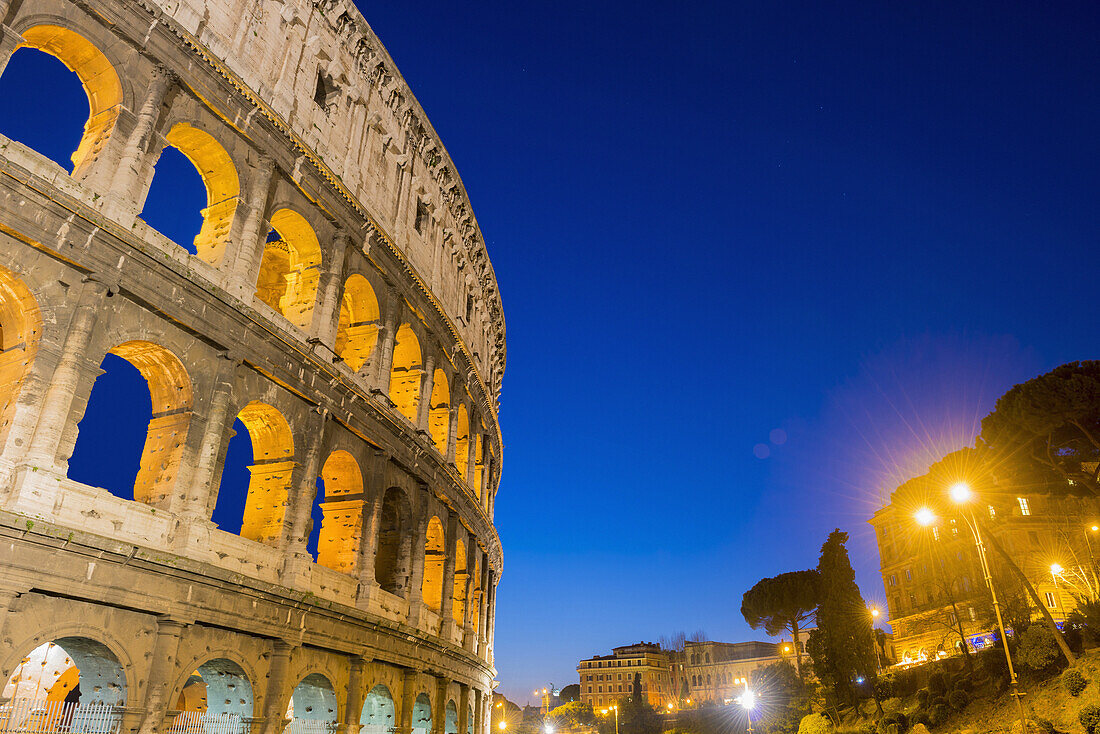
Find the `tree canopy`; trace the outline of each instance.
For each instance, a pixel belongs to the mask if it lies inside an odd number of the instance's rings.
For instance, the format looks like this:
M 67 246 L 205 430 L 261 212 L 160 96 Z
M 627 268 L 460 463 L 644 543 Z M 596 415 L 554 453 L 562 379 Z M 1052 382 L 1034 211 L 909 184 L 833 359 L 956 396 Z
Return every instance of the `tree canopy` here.
M 786 631 L 792 632 L 792 640 L 796 640 L 800 629 L 814 617 L 821 593 L 821 578 L 817 570 L 805 570 L 785 573 L 759 581 L 743 595 L 741 613 L 753 630 L 763 627 L 767 634 L 774 636 Z M 797 673 L 801 676 L 800 654 L 794 656 Z

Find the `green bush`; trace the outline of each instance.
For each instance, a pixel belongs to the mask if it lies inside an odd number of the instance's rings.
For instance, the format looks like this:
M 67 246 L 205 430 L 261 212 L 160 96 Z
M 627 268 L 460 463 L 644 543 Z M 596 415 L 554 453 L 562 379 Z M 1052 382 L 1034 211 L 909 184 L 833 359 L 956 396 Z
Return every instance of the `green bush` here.
M 904 734 L 897 723 L 891 723 L 884 728 L 885 734 Z
M 928 713 L 924 711 L 917 711 L 910 716 L 910 722 L 914 731 L 919 724 L 929 728 L 932 726 L 930 717 Z
M 919 689 L 916 694 L 918 706 L 921 708 L 927 707 L 930 697 L 930 693 L 928 689 Z
M 1090 704 L 1079 710 L 1078 717 L 1080 722 L 1088 734 L 1096 734 L 1100 725 L 1100 705 Z
M 798 729 L 798 734 L 831 734 L 833 728 L 831 722 L 823 715 L 819 713 L 815 713 L 806 716 L 801 719 Z
M 1060 653 L 1057 643 L 1052 633 L 1044 625 L 1034 624 L 1021 634 L 1017 655 L 1021 665 L 1036 671 L 1044 671 L 1058 660 Z
M 921 723 L 917 723 L 912 727 L 910 734 L 929 734 L 928 728 L 925 724 Z
M 930 719 L 934 727 L 938 727 L 948 719 L 950 715 L 950 711 L 947 705 L 943 704 L 936 704 L 931 707 L 930 714 Z
M 909 728 L 909 721 L 906 715 L 901 712 L 896 712 L 887 715 L 882 718 L 880 722 L 881 729 L 888 734 L 891 734 L 890 729 L 891 725 L 897 727 L 896 734 L 906 734 Z
M 1080 695 L 1087 686 L 1088 681 L 1078 669 L 1073 668 L 1065 671 L 1062 675 L 1062 681 L 1065 688 L 1071 696 L 1076 697 Z
M 943 672 L 937 671 L 929 675 L 928 686 L 928 690 L 931 696 L 944 696 L 947 691 L 946 680 Z
M 937 696 L 930 699 L 928 705 L 929 709 L 933 708 L 940 705 L 944 706 L 948 706 L 948 699 L 944 696 Z
M 951 708 L 957 711 L 962 711 L 968 704 L 970 700 L 969 696 L 964 690 L 957 689 L 950 692 L 947 697 L 947 701 Z

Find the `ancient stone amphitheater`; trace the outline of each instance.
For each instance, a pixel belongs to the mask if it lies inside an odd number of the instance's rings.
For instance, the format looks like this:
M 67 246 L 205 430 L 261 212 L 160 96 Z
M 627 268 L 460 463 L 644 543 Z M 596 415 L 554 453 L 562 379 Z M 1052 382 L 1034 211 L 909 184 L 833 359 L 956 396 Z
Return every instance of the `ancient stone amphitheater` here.
M 447 153 L 389 55 L 349 0 L 0 0 L 0 71 L 26 47 L 58 58 L 82 82 L 91 109 L 70 172 L 18 141 L 0 139 L 0 671 L 7 681 L 0 699 L 0 730 L 35 732 L 174 732 L 180 734 L 316 734 L 341 731 L 459 734 L 487 731 L 492 687 L 495 589 L 502 570 L 502 552 L 492 520 L 502 461 L 497 402 L 505 358 L 505 329 L 496 282 L 468 197 Z M 147 381 L 153 410 L 130 500 L 67 476 L 81 422 L 108 353 L 131 363 Z M 179 150 L 199 171 L 207 193 L 201 228 L 191 242 L 173 242 L 140 218 L 162 151 Z M 234 421 L 245 425 L 254 453 L 237 535 L 212 522 Z M 316 502 L 323 513 L 316 557 L 306 549 Z

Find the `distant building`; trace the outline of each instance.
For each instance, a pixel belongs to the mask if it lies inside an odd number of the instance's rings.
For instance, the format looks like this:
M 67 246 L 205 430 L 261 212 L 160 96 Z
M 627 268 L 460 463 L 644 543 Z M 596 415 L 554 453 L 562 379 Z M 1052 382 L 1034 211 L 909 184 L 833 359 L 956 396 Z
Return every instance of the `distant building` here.
M 991 645 L 994 622 L 989 592 L 980 565 L 972 532 L 960 515 L 941 501 L 947 490 L 923 475 L 905 483 L 892 492 L 890 504 L 877 511 L 868 522 L 875 528 L 896 658 L 903 665 L 961 653 L 964 638 L 970 651 Z M 1094 597 L 1097 591 L 1092 550 L 1100 536 L 1092 529 L 1100 517 L 1100 502 L 1085 498 L 1058 499 L 1038 493 L 986 492 L 973 508 L 983 534 L 997 539 L 1032 583 L 1042 601 L 1059 626 L 1075 608 L 1074 594 Z M 1000 558 L 987 541 L 986 552 L 1002 605 L 1021 593 Z M 914 517 L 920 507 L 930 507 L 932 522 L 922 527 Z M 1031 619 L 1040 618 L 1040 611 L 1028 603 Z
M 779 661 L 793 663 L 794 646 L 789 639 L 778 642 L 686 642 L 682 651 L 663 650 L 659 644 L 643 642 L 613 649 L 611 655 L 593 657 L 579 662 L 577 670 L 580 676 L 580 700 L 591 705 L 597 711 L 631 696 L 635 673 L 640 676 L 641 690 L 648 703 L 655 708 L 676 708 L 690 701 L 724 703 L 739 695 L 753 671 Z M 806 635 L 800 635 L 799 648 L 804 657 Z

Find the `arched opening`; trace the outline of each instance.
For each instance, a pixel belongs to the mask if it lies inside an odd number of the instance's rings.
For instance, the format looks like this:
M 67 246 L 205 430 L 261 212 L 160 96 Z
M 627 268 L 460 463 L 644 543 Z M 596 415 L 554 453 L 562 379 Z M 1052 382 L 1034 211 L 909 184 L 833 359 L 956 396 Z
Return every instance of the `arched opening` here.
M 442 456 L 446 456 L 449 431 L 450 392 L 447 375 L 442 369 L 436 369 L 433 378 L 433 389 L 430 397 L 429 412 L 429 430 L 435 446 Z
M 185 123 L 176 123 L 165 137 L 167 145 L 156 165 L 152 184 L 141 215 L 148 223 L 201 259 L 216 266 L 222 259 L 231 234 L 231 229 L 240 191 L 237 169 L 225 149 L 209 133 Z M 200 207 L 201 226 L 191 242 L 186 241 L 194 230 L 194 220 L 187 220 L 191 208 L 179 202 L 180 184 L 186 177 L 180 166 L 173 164 L 170 148 L 178 151 L 199 174 L 206 194 L 205 205 Z M 161 196 L 158 185 L 158 180 L 167 184 Z M 153 215 L 153 220 L 146 216 L 146 211 Z
M 315 232 L 303 216 L 289 209 L 280 209 L 271 216 L 270 223 L 277 237 L 270 239 L 265 246 L 259 272 L 256 295 L 259 299 L 288 319 L 293 324 L 303 330 L 310 328 L 321 264 L 321 250 Z
M 288 489 L 294 464 L 294 443 L 289 424 L 278 410 L 262 402 L 252 401 L 238 413 L 235 433 L 228 448 L 222 483 L 219 489 L 213 520 L 225 531 L 234 532 L 240 519 L 239 534 L 248 539 L 276 546 L 280 541 L 288 495 Z M 226 482 L 228 474 L 231 479 L 235 463 L 247 461 L 241 449 L 246 441 L 251 443 L 251 465 L 247 466 L 249 477 L 242 508 L 241 493 L 235 482 Z M 239 435 L 244 428 L 245 438 Z
M 409 325 L 404 323 L 399 329 L 396 335 L 389 388 L 389 397 L 399 412 L 411 421 L 416 423 L 420 392 L 422 357 L 418 339 Z
M 37 352 L 41 329 L 41 314 L 36 301 L 24 283 L 7 270 L 0 268 L 0 451 L 4 447 L 7 437 L 16 418 L 18 401 L 24 381 Z
M 412 729 L 415 734 L 426 734 L 431 731 L 432 726 L 431 703 L 430 699 L 426 693 L 420 693 L 415 700 L 413 708 L 412 719 Z
M 38 646 L 25 657 L 8 678 L 1 696 L 6 702 L 0 714 L 5 731 L 44 732 L 111 732 L 118 726 L 126 700 L 127 688 L 123 669 L 116 656 L 103 644 L 88 638 L 72 636 L 50 641 Z
M 379 326 L 379 307 L 374 291 L 367 279 L 361 275 L 355 274 L 347 279 L 342 300 L 334 349 L 336 353 L 348 366 L 354 372 L 358 372 L 371 356 L 376 345 Z
M 3 76 L 15 84 L 27 72 L 46 72 L 35 80 L 44 91 L 45 113 L 36 103 L 38 99 L 26 100 L 26 90 L 36 88 L 29 84 L 20 85 L 18 95 L 2 97 L 7 100 L 22 99 L 22 104 L 4 106 L 39 113 L 32 116 L 13 110 L 19 116 L 11 127 L 5 126 L 5 131 L 12 130 L 16 139 L 47 156 L 75 175 L 79 174 L 99 155 L 114 127 L 122 100 L 122 88 L 118 76 L 110 62 L 93 44 L 76 32 L 54 25 L 41 25 L 22 31 L 22 48 L 38 50 L 55 58 L 77 76 L 83 88 L 88 106 L 87 118 L 74 151 L 71 140 L 59 135 L 58 121 L 71 119 L 73 94 L 65 94 L 63 85 L 42 83 L 58 80 L 59 75 L 52 72 L 42 59 L 22 51 L 13 55 Z M 71 165 L 65 162 L 63 151 L 67 148 Z M 61 113 L 62 117 L 51 119 L 49 112 Z M 35 145 L 41 139 L 46 145 Z
M 324 675 L 313 673 L 302 679 L 294 689 L 285 716 L 291 721 L 286 730 L 290 734 L 330 734 L 334 731 L 337 720 L 337 701 L 333 685 Z
M 467 477 L 469 457 L 470 423 L 468 413 L 464 403 L 459 408 L 456 419 L 457 423 L 456 430 L 455 460 L 454 462 L 460 476 L 464 481 Z
M 443 571 L 445 555 L 445 537 L 443 527 L 439 517 L 432 517 L 428 524 L 424 540 L 425 546 L 423 579 L 422 586 L 422 601 L 431 609 L 437 612 L 441 611 L 443 588 Z
M 385 685 L 378 684 L 365 696 L 360 718 L 360 725 L 362 734 L 387 734 L 396 726 L 395 708 L 391 693 Z
M 357 574 L 362 528 L 363 506 L 363 478 L 359 465 L 351 454 L 339 449 L 330 455 L 322 468 L 323 493 L 317 495 L 323 515 L 317 549 L 317 563 L 331 569 L 352 575 Z
M 457 708 L 453 700 L 448 700 L 445 709 L 445 727 L 444 734 L 458 734 L 458 715 Z
M 458 538 L 455 543 L 455 569 L 452 594 L 453 598 L 452 615 L 455 622 L 459 625 L 463 624 L 466 608 L 468 575 L 466 545 L 463 538 Z
M 386 489 L 383 499 L 375 563 L 375 579 L 383 590 L 405 598 L 409 582 L 413 539 L 410 531 L 411 509 L 405 493 L 400 488 L 393 487 Z
M 206 662 L 194 671 L 182 687 L 174 708 L 181 713 L 174 718 L 169 731 L 173 734 L 214 734 L 243 731 L 244 721 L 252 717 L 254 705 L 253 690 L 247 675 L 237 663 L 223 657 Z
M 177 477 L 192 413 L 192 393 L 190 377 L 179 359 L 167 349 L 149 341 L 133 340 L 119 345 L 110 350 L 102 365 L 105 373 L 96 380 L 83 417 L 78 425 L 78 434 L 68 471 L 70 478 L 107 489 L 118 496 L 162 508 L 167 506 Z M 123 443 L 119 439 L 125 433 L 119 419 L 140 425 L 145 405 L 149 405 L 143 445 L 135 474 L 130 474 L 133 464 L 122 460 Z M 135 399 L 128 410 L 120 410 L 120 396 L 141 392 L 132 371 L 111 357 L 126 361 L 144 380 L 150 402 Z M 103 380 L 112 371 L 119 381 L 130 385 L 116 391 L 116 380 Z M 131 492 L 125 489 L 130 476 L 134 476 Z M 112 462 L 103 462 L 103 456 L 113 456 Z

